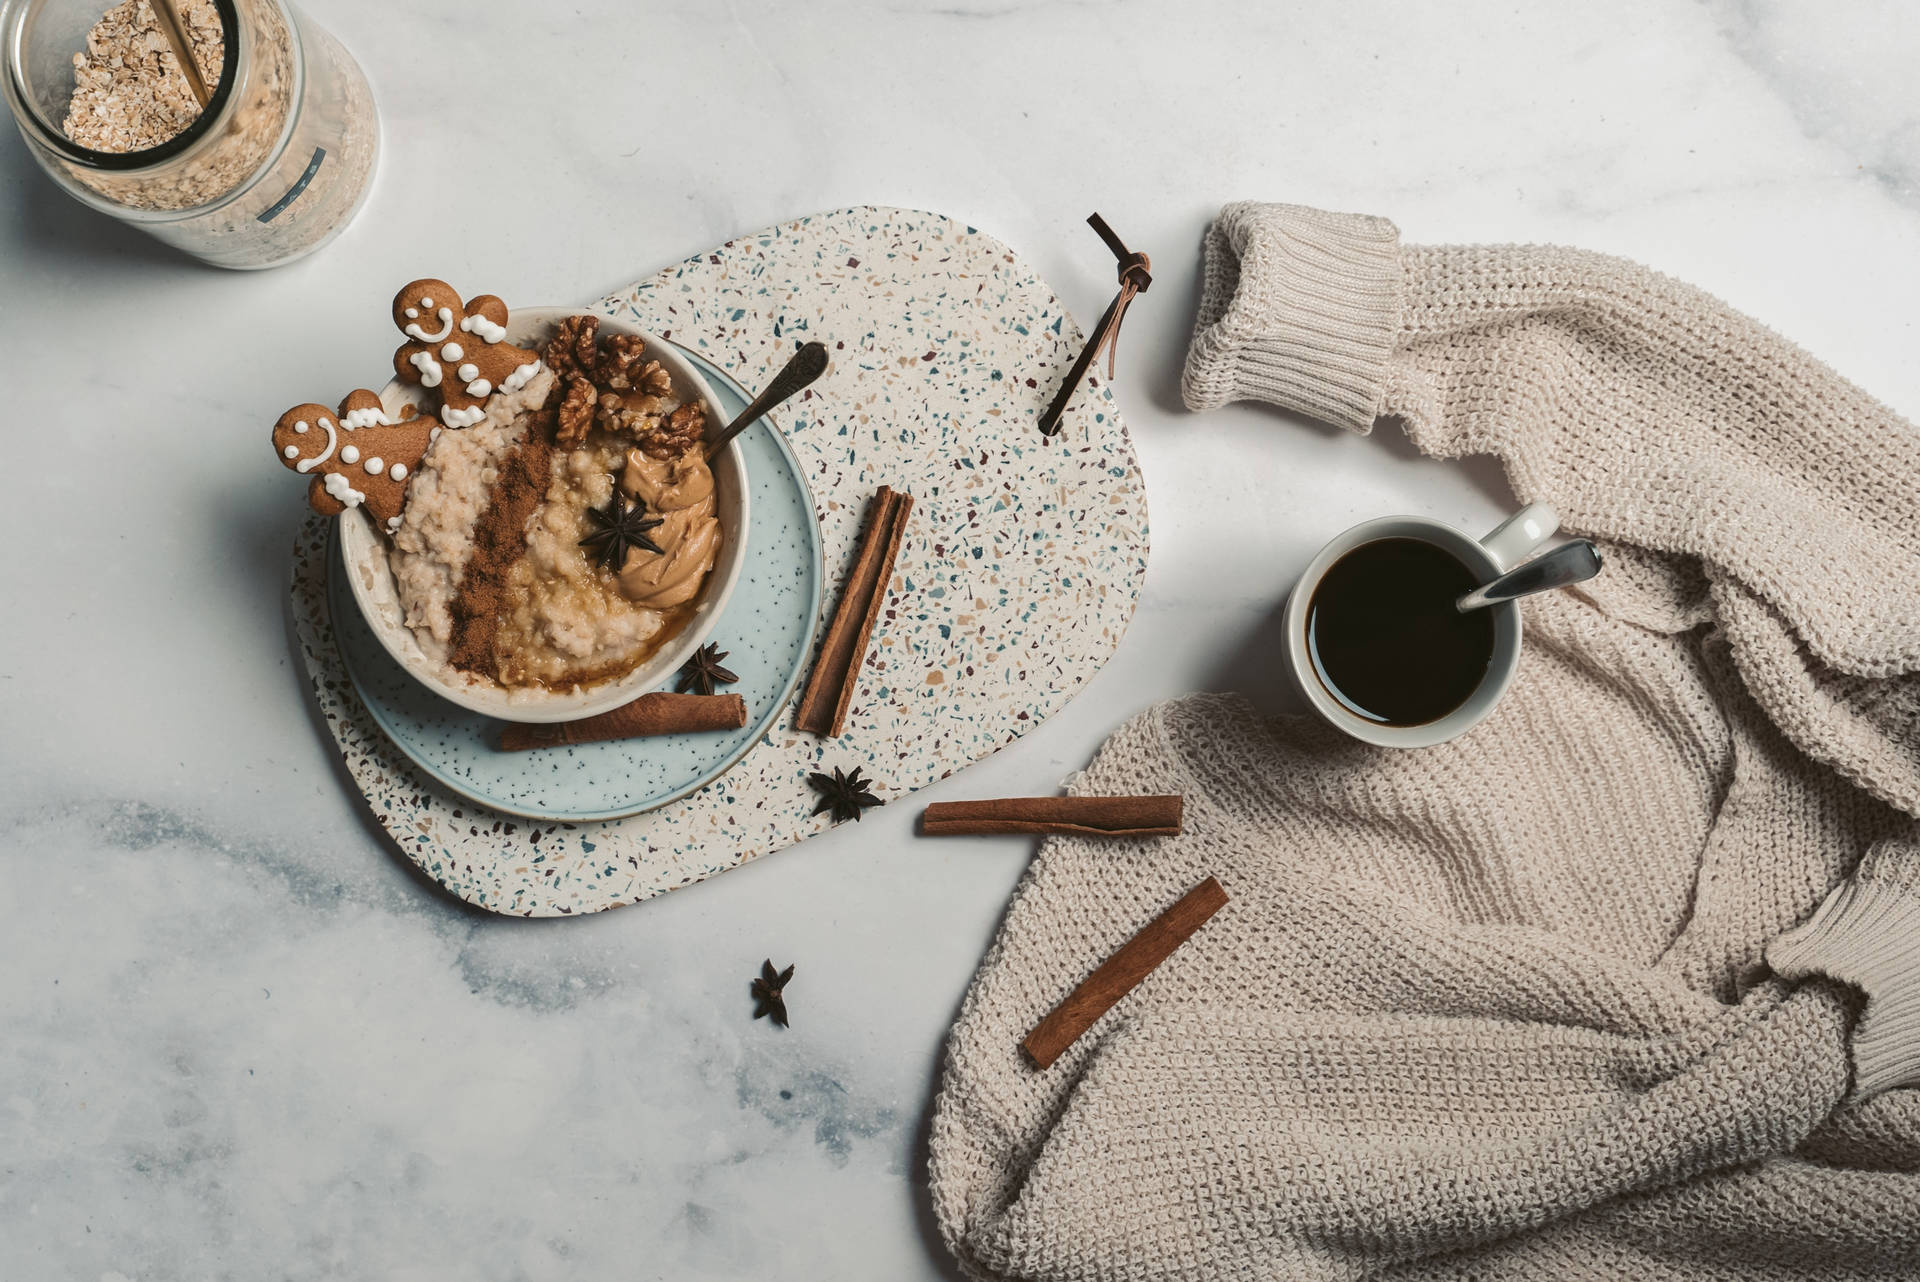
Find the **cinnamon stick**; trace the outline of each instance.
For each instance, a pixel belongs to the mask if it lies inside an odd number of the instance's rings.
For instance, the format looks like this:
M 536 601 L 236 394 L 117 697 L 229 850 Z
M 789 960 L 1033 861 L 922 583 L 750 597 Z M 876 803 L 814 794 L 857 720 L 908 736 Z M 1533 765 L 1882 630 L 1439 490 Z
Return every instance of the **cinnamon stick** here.
M 604 714 L 555 724 L 509 724 L 503 730 L 500 743 L 501 750 L 514 751 L 571 745 L 646 736 L 737 729 L 746 726 L 747 712 L 743 697 L 738 694 L 703 695 L 653 692 Z
M 1214 878 L 1208 877 L 1135 935 L 1068 995 L 1022 1042 L 1023 1049 L 1038 1068 L 1046 1069 L 1104 1014 L 1181 945 L 1228 900 L 1225 891 Z
M 1099 797 L 1087 796 L 1013 798 L 931 803 L 923 811 L 922 828 L 926 835 L 1010 834 L 1015 833 L 1064 834 L 1127 837 L 1178 835 L 1182 828 L 1183 798 L 1179 795 Z
M 912 496 L 882 486 L 872 501 L 863 538 L 796 716 L 797 728 L 825 737 L 838 737 L 844 729 L 848 708 L 877 618 L 883 608 L 903 532 L 913 504 Z

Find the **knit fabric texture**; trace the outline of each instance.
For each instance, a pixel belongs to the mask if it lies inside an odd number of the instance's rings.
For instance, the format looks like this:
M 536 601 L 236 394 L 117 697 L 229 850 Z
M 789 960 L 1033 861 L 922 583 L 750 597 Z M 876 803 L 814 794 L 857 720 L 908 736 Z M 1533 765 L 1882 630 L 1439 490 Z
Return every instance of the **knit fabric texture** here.
M 1616 258 L 1546 247 L 1406 248 L 1383 219 L 1243 203 L 1226 208 L 1207 239 L 1205 294 L 1184 384 L 1195 408 L 1252 397 L 1362 431 L 1386 416 L 1430 455 L 1497 454 L 1522 500 L 1548 502 L 1608 557 L 1599 580 L 1525 602 L 1526 647 L 1516 685 L 1488 719 L 1459 740 L 1415 752 L 1370 748 L 1306 718 L 1264 719 L 1237 696 L 1201 695 L 1151 709 L 1122 728 L 1070 787 L 1075 793 L 1184 793 L 1184 834 L 1152 840 L 1049 839 L 1021 883 L 952 1031 L 932 1126 L 929 1183 L 938 1226 L 967 1276 L 985 1279 L 1804 1279 L 1920 1277 L 1920 1089 L 1920 986 L 1913 983 L 1920 883 L 1920 433 L 1799 349 L 1699 291 Z M 1212 874 L 1231 901 L 1046 1072 L 1024 1061 L 1019 1039 L 1091 969 L 1192 885 Z

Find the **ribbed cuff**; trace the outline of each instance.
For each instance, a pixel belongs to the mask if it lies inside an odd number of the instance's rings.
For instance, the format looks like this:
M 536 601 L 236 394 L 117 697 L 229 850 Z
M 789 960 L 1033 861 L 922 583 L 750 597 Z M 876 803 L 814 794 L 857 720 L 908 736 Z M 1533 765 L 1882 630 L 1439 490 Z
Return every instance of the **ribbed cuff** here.
M 1819 973 L 1852 985 L 1865 992 L 1868 1000 L 1852 1036 L 1855 1098 L 1865 1099 L 1892 1088 L 1920 1084 L 1920 938 L 1920 895 L 1894 882 L 1854 878 L 1838 886 L 1805 922 L 1768 943 L 1765 955 L 1774 972 L 1792 980 Z
M 1387 362 L 1399 323 L 1401 278 L 1397 228 L 1385 219 L 1282 204 L 1240 202 L 1226 206 L 1205 237 L 1203 295 L 1183 378 L 1183 397 L 1190 410 L 1206 410 L 1245 398 L 1267 401 L 1327 423 L 1363 433 L 1369 430 L 1381 403 Z

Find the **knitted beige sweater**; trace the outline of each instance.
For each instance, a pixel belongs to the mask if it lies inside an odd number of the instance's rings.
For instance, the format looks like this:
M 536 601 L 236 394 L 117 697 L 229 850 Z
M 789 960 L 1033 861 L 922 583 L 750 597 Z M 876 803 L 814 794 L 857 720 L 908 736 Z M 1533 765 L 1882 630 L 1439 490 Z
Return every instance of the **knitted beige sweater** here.
M 1696 290 L 1616 259 L 1554 248 L 1405 248 L 1383 220 L 1250 203 L 1228 207 L 1208 236 L 1205 295 L 1185 382 L 1194 409 L 1257 397 L 1361 431 L 1388 415 L 1431 455 L 1498 454 L 1519 497 L 1552 503 L 1568 528 L 1604 541 L 1609 568 L 1589 589 L 1530 600 L 1520 679 L 1491 718 L 1459 741 L 1410 753 L 1359 746 L 1307 720 L 1262 721 L 1237 697 L 1199 696 L 1150 710 L 1119 731 L 1073 787 L 1085 793 L 1184 792 L 1186 833 L 1158 841 L 1049 840 L 1022 883 L 954 1028 L 933 1123 L 930 1175 L 937 1222 L 968 1275 L 983 1278 L 1726 1279 L 1920 1277 L 1920 1090 L 1920 943 L 1920 432 L 1782 339 Z M 1107 953 L 1208 873 L 1232 902 L 1048 1072 L 1021 1060 L 1019 1038 Z

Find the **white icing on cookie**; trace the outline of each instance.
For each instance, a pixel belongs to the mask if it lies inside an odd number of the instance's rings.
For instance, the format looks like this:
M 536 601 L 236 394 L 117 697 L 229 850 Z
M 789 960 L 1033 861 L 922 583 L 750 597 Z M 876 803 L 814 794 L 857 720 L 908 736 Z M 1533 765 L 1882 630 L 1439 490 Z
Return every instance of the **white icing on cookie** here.
M 517 368 L 500 383 L 501 390 L 508 392 L 517 392 L 542 369 L 541 359 L 536 359 Z
M 398 481 L 404 481 L 410 472 L 404 463 L 394 463 L 390 469 L 390 475 L 393 480 Z
M 299 446 L 291 445 L 286 446 L 283 452 L 285 457 L 289 459 L 294 459 L 299 457 Z
M 378 456 L 367 459 L 364 465 L 365 470 L 371 475 L 379 475 L 385 468 L 384 461 Z
M 304 434 L 309 431 L 309 425 L 304 421 L 297 421 L 294 427 L 294 431 L 299 434 Z
M 334 472 L 326 475 L 324 485 L 326 492 L 336 500 L 348 507 L 357 506 L 365 500 L 365 494 L 353 488 L 342 473 Z
M 464 382 L 469 382 L 479 378 L 478 366 L 470 362 L 459 365 L 456 371 L 457 377 Z M 450 345 L 448 349 L 443 349 L 443 354 L 454 350 Z
M 348 445 L 341 450 L 340 455 L 341 461 L 349 465 L 357 463 L 360 458 L 360 452 L 356 446 Z
M 420 341 L 428 343 L 437 343 L 449 337 L 453 329 L 452 313 L 450 308 L 440 307 L 436 314 L 441 323 L 440 329 L 434 333 L 427 333 L 416 323 L 410 323 L 403 329 L 405 334 Z M 421 299 L 422 305 L 432 307 L 432 299 Z
M 475 334 L 487 343 L 502 343 L 507 335 L 505 327 L 494 323 L 482 314 L 475 314 L 466 317 L 460 322 L 460 327 L 463 331 Z
M 420 382 L 423 387 L 431 388 L 439 386 L 443 376 L 442 368 L 429 352 L 416 352 L 408 359 L 420 372 Z
M 372 425 L 394 425 L 399 421 L 388 416 L 383 408 L 375 406 L 353 410 L 341 417 L 341 425 L 349 430 Z
M 448 428 L 464 428 L 479 422 L 485 417 L 485 410 L 477 405 L 464 410 L 458 410 L 451 406 L 443 405 L 439 415 Z
M 467 394 L 477 397 L 484 397 L 490 395 L 493 386 L 485 379 L 475 379 L 465 385 Z
M 328 442 L 325 450 L 315 457 L 302 460 L 296 467 L 296 472 L 303 473 L 311 471 L 332 456 L 337 442 L 337 436 L 331 422 L 323 417 L 317 420 L 320 427 L 327 432 Z M 298 422 L 295 427 L 297 432 L 306 430 L 305 422 Z M 328 486 L 331 490 L 331 478 Z
M 387 525 L 387 529 L 389 533 L 397 532 L 402 522 L 402 515 L 396 515 L 388 519 Z
M 442 358 L 453 363 L 462 360 L 465 354 L 464 350 L 458 343 L 448 343 L 441 350 Z

